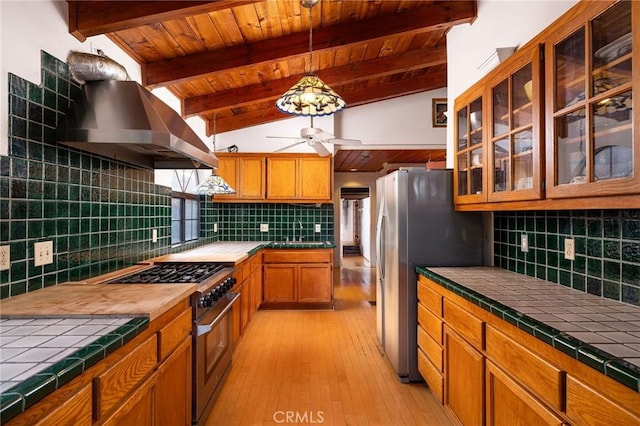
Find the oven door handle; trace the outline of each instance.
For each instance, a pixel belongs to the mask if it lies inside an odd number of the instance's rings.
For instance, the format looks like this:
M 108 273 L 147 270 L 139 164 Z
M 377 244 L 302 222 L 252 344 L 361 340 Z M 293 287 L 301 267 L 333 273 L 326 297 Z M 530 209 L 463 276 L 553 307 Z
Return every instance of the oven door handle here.
M 230 302 L 216 317 L 211 323 L 202 325 L 196 323 L 196 336 L 199 337 L 211 331 L 213 327 L 232 307 L 235 302 L 236 302 L 240 295 L 236 293 L 232 298 Z

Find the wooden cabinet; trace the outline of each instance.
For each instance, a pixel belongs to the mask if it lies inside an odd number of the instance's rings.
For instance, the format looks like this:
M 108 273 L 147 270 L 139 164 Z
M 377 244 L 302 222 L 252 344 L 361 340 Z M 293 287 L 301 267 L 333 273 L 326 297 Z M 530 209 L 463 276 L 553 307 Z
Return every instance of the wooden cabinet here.
M 333 299 L 333 282 L 332 249 L 269 249 L 264 252 L 263 285 L 263 305 L 268 308 L 289 307 L 327 307 L 332 305 Z
M 217 153 L 219 163 L 217 174 L 225 179 L 225 181 L 237 192 L 234 194 L 221 194 L 215 196 L 216 201 L 231 200 L 255 200 L 257 201 L 265 199 L 265 181 L 266 159 L 265 155 L 259 154 L 233 154 Z
M 268 156 L 267 161 L 267 200 L 285 200 L 330 201 L 332 197 L 332 170 L 331 157 L 320 157 L 312 154 L 307 156 L 302 154 L 294 156 Z
M 490 426 L 543 425 L 561 425 L 565 424 L 562 418 L 541 403 L 524 388 L 500 368 L 490 361 L 486 361 L 486 424 Z
M 417 333 L 418 353 L 418 370 L 425 380 L 435 396 L 440 402 L 444 402 L 443 355 L 443 331 L 442 308 L 442 296 L 432 289 L 425 278 L 419 277 L 417 293 L 418 295 L 418 311 L 417 315 L 418 319 Z
M 188 335 L 182 342 L 167 358 L 158 368 L 158 379 L 156 384 L 155 395 L 156 401 L 161 402 L 155 404 L 155 425 L 160 426 L 187 425 L 191 423 L 192 405 L 192 338 Z
M 501 64 L 501 71 L 489 79 L 486 97 L 489 103 L 489 133 L 487 141 L 487 153 L 488 201 L 502 201 L 540 199 L 542 195 L 543 145 L 542 129 L 540 125 L 542 121 L 542 73 L 541 64 L 542 50 L 539 45 L 535 44 L 520 50 Z
M 122 401 L 117 407 L 101 424 L 105 426 L 126 426 L 130 425 L 143 426 L 154 426 L 154 403 L 156 386 L 158 375 L 159 374 L 155 373 L 147 379 L 139 386 L 134 389 L 133 393 L 129 395 L 127 399 Z
M 454 202 L 458 204 L 486 202 L 487 198 L 487 183 L 485 167 L 486 161 L 486 128 L 485 123 L 486 99 L 484 87 L 478 87 L 468 91 L 455 100 L 455 109 L 454 140 L 455 146 L 454 169 Z
M 640 2 L 608 1 L 580 2 L 456 99 L 454 121 L 455 172 L 454 179 L 454 200 L 458 210 L 537 210 L 600 208 L 637 208 L 640 189 L 640 97 L 634 96 L 640 89 Z
M 640 151 L 639 116 L 640 70 L 637 65 L 640 54 L 640 3 L 624 1 L 616 2 L 603 1 L 577 9 L 580 13 L 563 20 L 560 29 L 550 34 L 546 40 L 546 82 L 546 110 L 548 115 L 547 196 L 553 198 L 596 196 L 640 193 Z
M 239 154 L 231 153 L 218 153 L 219 166 L 216 173 L 225 179 L 230 186 L 235 189 L 236 193 L 215 195 L 215 201 L 223 202 L 331 202 L 333 186 L 332 179 L 332 157 L 320 157 L 315 154 L 286 154 L 274 153 L 270 155 L 254 153 Z
M 92 424 L 92 386 L 89 384 L 83 387 L 76 393 L 67 399 L 58 407 L 47 413 L 46 416 L 34 424 L 38 426 L 54 425 L 59 426 L 88 426 Z
M 449 327 L 445 325 L 444 332 L 445 361 L 444 382 L 444 404 L 463 425 L 484 425 L 484 356 Z
M 631 389 L 520 329 L 499 317 L 421 275 L 418 281 L 418 369 L 433 393 L 443 404 L 452 418 L 465 425 L 553 425 L 568 424 L 583 425 L 640 424 L 640 397 L 636 389 Z M 442 347 L 437 343 L 442 337 Z M 442 364 L 438 361 L 442 353 Z
M 258 309 L 262 301 L 262 250 L 236 266 L 234 275 L 236 282 L 232 290 L 239 294 L 239 298 L 234 304 L 232 308 L 232 333 L 233 343 L 237 342 L 244 332 L 256 310 Z

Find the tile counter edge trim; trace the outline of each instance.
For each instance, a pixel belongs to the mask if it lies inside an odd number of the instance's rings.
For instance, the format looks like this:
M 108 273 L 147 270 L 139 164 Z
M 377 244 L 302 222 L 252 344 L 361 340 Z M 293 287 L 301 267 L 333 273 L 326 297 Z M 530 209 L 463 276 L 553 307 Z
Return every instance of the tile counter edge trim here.
M 640 393 L 640 371 L 633 365 L 608 353 L 583 342 L 542 322 L 459 284 L 425 268 L 416 267 L 417 273 L 426 277 L 450 291 L 502 319 L 551 346 L 633 390 Z
M 89 368 L 128 342 L 148 327 L 149 319 L 145 317 L 137 317 L 132 319 L 112 332 L 101 337 L 86 347 L 82 348 L 49 367 L 17 385 L 0 394 L 0 423 L 4 423 L 26 410 L 40 400 L 81 374 Z

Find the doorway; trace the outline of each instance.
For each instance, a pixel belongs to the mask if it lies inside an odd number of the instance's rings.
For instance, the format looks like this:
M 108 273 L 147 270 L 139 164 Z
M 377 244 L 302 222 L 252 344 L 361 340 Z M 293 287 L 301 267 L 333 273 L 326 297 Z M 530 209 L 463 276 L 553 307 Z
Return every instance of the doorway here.
M 370 256 L 370 241 L 371 237 L 370 232 L 370 196 L 368 187 L 348 187 L 340 189 L 340 224 L 341 258 L 349 258 L 353 262 L 361 264 L 368 263 Z

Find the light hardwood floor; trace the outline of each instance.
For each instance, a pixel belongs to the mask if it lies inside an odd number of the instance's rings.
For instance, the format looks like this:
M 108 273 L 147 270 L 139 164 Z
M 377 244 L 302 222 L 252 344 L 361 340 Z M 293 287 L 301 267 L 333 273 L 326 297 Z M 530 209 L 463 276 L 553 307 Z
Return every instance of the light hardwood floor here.
M 258 311 L 235 350 L 231 372 L 208 420 L 207 426 L 224 425 L 320 424 L 327 425 L 451 425 L 440 405 L 423 384 L 403 384 L 398 381 L 392 368 L 384 356 L 377 342 L 375 321 L 376 309 L 369 301 L 375 298 L 375 270 L 363 265 L 361 258 L 346 258 L 342 268 L 336 268 L 335 287 L 335 311 Z

